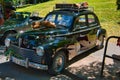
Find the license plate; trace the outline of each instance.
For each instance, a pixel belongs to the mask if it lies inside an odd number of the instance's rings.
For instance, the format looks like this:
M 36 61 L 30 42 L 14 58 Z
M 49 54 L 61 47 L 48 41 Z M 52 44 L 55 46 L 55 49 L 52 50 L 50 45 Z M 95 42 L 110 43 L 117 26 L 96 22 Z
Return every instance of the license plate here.
M 27 61 L 25 60 L 21 60 L 14 57 L 12 57 L 12 61 L 17 64 L 25 67 L 27 66 Z

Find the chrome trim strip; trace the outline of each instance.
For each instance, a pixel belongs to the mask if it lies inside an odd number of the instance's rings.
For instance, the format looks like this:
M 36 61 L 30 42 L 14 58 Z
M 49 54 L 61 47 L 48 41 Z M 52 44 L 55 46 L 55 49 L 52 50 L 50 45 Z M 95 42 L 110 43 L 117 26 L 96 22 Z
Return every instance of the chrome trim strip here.
M 97 24 L 96 22 L 95 24 L 91 24 L 89 25 L 90 27 L 98 25 Z
M 46 65 L 39 64 L 31 62 L 29 62 L 29 66 L 33 68 L 44 70 L 48 70 L 48 66 Z
M 61 34 L 51 36 L 53 37 L 60 37 L 67 36 L 79 33 L 86 31 L 88 31 L 96 28 L 100 28 L 100 26 L 97 26 L 83 30 L 78 31 L 66 34 Z
M 43 70 L 48 70 L 48 66 L 47 65 L 39 64 L 33 62 L 29 62 L 29 60 L 28 59 L 24 60 L 16 58 L 17 57 L 12 56 L 11 58 L 12 59 L 10 60 L 16 64 L 26 67 L 26 68 L 30 67 Z
M 19 38 L 19 47 L 21 47 L 22 40 L 23 39 Z
M 30 50 L 28 51 L 35 51 L 30 49 L 20 47 L 12 44 L 10 45 L 13 46 L 23 50 L 28 50 L 26 51 Z
M 88 27 L 86 26 L 82 26 L 84 27 L 80 27 L 80 29 L 83 29 Z

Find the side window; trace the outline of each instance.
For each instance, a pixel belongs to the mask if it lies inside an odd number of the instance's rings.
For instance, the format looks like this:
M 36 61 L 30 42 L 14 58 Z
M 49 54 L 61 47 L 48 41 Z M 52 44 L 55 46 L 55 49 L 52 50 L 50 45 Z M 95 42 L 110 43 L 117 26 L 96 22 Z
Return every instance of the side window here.
M 54 14 L 50 14 L 52 15 L 48 15 L 46 19 L 46 21 L 55 22 L 55 19 L 56 15 Z
M 75 21 L 75 28 L 77 28 L 81 29 L 86 27 L 87 25 L 86 15 L 82 15 L 78 17 Z
M 95 16 L 91 14 L 88 14 L 88 24 L 91 25 L 96 24 Z
M 60 13 L 58 16 L 57 22 L 58 20 L 58 22 L 62 20 L 62 15 Z

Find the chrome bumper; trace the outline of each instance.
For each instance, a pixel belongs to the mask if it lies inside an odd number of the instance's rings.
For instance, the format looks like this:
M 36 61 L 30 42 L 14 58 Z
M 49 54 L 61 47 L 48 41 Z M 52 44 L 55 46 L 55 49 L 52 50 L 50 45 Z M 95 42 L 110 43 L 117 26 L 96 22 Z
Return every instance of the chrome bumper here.
M 38 64 L 33 62 L 29 62 L 28 58 L 26 58 L 26 60 L 19 59 L 15 57 L 11 56 L 11 61 L 17 64 L 28 68 L 29 67 L 36 68 L 37 69 L 48 70 L 48 66 L 46 65 Z

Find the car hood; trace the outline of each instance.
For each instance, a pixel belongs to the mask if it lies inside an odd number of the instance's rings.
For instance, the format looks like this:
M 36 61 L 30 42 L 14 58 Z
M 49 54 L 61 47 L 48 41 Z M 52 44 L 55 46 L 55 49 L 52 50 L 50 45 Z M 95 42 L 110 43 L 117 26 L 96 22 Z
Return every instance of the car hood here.
M 58 28 L 40 28 L 42 29 L 33 30 L 25 32 L 21 34 L 16 34 L 16 35 L 11 37 L 11 44 L 18 45 L 19 45 L 20 38 L 21 40 L 21 46 L 25 48 L 33 49 L 33 47 L 35 47 L 39 45 L 51 45 L 49 43 L 53 44 L 57 43 L 63 39 L 65 39 L 63 37 L 59 37 L 60 35 L 64 36 L 63 35 L 69 32 L 68 31 L 67 29 L 60 28 L 62 29 Z
M 0 30 L 6 30 L 7 29 L 16 27 L 21 25 L 25 22 L 23 21 L 21 21 L 13 20 L 12 19 L 10 20 L 5 21 L 3 25 L 0 26 Z
M 28 31 L 22 34 L 21 36 L 28 35 L 48 35 L 46 36 L 51 35 L 51 36 L 62 35 L 68 33 L 68 29 L 58 28 L 42 28 L 40 29 Z

